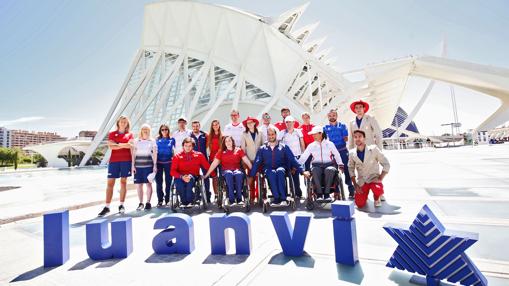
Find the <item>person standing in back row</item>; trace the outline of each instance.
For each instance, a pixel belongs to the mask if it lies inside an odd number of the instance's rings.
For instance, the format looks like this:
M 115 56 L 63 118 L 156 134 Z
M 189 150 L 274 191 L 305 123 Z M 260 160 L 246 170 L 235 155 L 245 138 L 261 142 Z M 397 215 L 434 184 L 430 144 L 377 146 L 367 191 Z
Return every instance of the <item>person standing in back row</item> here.
M 310 115 L 308 112 L 304 112 L 301 116 L 302 122 L 303 122 L 300 126 L 301 131 L 302 131 L 304 143 L 305 148 L 307 148 L 309 144 L 313 143 L 315 140 L 313 135 L 309 134 L 309 133 L 313 128 L 315 126 L 311 121 Z M 304 166 L 306 171 L 310 171 L 312 158 L 310 158 L 305 162 Z
M 194 150 L 199 152 L 203 154 L 207 161 L 209 161 L 207 153 L 207 146 L 208 134 L 201 130 L 201 125 L 199 121 L 195 120 L 192 123 L 192 132 L 190 137 L 195 141 Z M 207 197 L 207 202 L 210 203 L 211 196 L 210 187 L 210 181 L 207 177 L 204 180 L 205 189 Z M 203 176 L 206 173 L 207 169 L 202 169 Z
M 342 161 L 345 167 L 344 171 L 345 179 L 345 183 L 348 187 L 349 193 L 349 198 L 352 199 L 354 198 L 354 187 L 351 180 L 348 170 L 348 159 L 349 153 L 347 147 L 346 147 L 348 139 L 348 130 L 346 125 L 338 121 L 338 115 L 336 109 L 331 109 L 328 114 L 329 124 L 325 125 L 323 129 L 325 133 L 329 139 L 335 146 L 341 157 L 341 161 Z
M 355 119 L 351 121 L 349 125 L 348 142 L 348 147 L 351 151 L 355 146 L 353 139 L 353 132 L 356 130 L 363 130 L 366 136 L 365 141 L 366 145 L 376 145 L 381 150 L 383 150 L 383 137 L 381 129 L 377 121 L 374 117 L 367 114 L 369 108 L 369 104 L 361 100 L 352 103 L 350 106 L 351 109 L 356 115 Z
M 282 121 L 280 121 L 275 124 L 276 128 L 278 128 L 279 131 L 285 130 L 287 127 L 285 120 L 285 118 L 291 115 L 291 111 L 290 111 L 289 107 L 283 107 L 281 110 Z M 298 121 L 295 120 L 294 123 L 294 128 L 299 128 L 300 125 Z
M 240 114 L 238 110 L 234 109 L 232 109 L 230 114 L 231 122 L 225 126 L 223 134 L 224 136 L 228 135 L 232 137 L 234 139 L 236 147 L 241 145 L 242 135 L 245 130 L 244 126 L 240 121 Z
M 271 124 L 271 117 L 269 113 L 268 112 L 264 112 L 262 116 L 262 123 L 258 129 L 262 135 L 263 144 L 264 143 L 268 141 L 267 132 L 268 128 L 273 128 L 279 131 L 275 125 Z
M 177 122 L 178 126 L 178 130 L 174 131 L 171 136 L 175 139 L 175 154 L 180 152 L 181 150 L 182 152 L 182 143 L 185 138 L 190 137 L 191 133 L 191 132 L 187 127 L 187 119 L 184 117 L 180 117 Z

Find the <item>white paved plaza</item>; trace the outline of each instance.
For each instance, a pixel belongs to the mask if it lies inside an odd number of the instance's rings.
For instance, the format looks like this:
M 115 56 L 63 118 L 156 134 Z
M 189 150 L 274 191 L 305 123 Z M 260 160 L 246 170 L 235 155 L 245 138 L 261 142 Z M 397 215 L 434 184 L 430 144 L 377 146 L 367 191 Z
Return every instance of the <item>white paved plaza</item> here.
M 130 190 L 126 216 L 133 217 L 134 251 L 127 259 L 97 262 L 89 259 L 85 247 L 85 224 L 94 219 L 101 206 L 93 204 L 103 199 L 106 170 L 43 171 L 30 173 L 0 174 L 0 186 L 19 186 L 19 188 L 0 192 L 0 284 L 11 283 L 15 285 L 88 285 L 92 284 L 129 285 L 167 285 L 172 284 L 203 285 L 412 285 L 408 281 L 412 274 L 384 267 L 397 245 L 381 227 L 388 222 L 410 224 L 423 205 L 427 204 L 447 228 L 479 233 L 479 241 L 466 252 L 488 279 L 490 285 L 509 285 L 509 249 L 505 246 L 509 238 L 509 143 L 505 145 L 414 150 L 386 151 L 393 168 L 385 180 L 387 202 L 377 210 L 371 204 L 365 209 L 356 211 L 360 263 L 354 267 L 339 266 L 335 263 L 332 221 L 329 210 L 315 210 L 305 247 L 306 257 L 290 258 L 283 256 L 268 214 L 262 214 L 260 209 L 255 209 L 249 214 L 252 226 L 252 254 L 248 256 L 211 256 L 210 250 L 208 218 L 215 208 L 205 213 L 192 212 L 196 236 L 196 249 L 191 255 L 155 255 L 150 244 L 157 231 L 152 229 L 155 220 L 169 212 L 169 209 L 155 209 L 149 212 L 135 212 L 137 203 L 134 190 Z M 54 268 L 43 268 L 42 219 L 37 213 L 67 207 L 77 208 L 70 212 L 71 258 L 65 265 Z M 119 215 L 109 215 L 108 220 L 116 219 Z M 23 216 L 34 217 L 23 220 Z M 303 205 L 299 211 L 306 211 Z

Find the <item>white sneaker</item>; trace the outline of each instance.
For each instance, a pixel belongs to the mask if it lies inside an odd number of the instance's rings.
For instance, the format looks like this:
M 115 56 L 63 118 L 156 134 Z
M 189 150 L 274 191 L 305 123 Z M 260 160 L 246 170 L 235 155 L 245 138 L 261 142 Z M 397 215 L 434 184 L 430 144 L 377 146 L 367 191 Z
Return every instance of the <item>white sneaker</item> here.
M 242 202 L 236 203 L 240 206 L 243 207 L 244 206 L 244 202 L 240 201 Z
M 237 205 L 237 203 L 235 202 L 234 202 L 229 205 L 233 207 Z
M 382 204 L 380 198 L 378 201 L 377 199 L 374 203 L 375 208 L 376 207 L 380 207 Z
M 192 205 L 194 204 L 190 203 L 186 205 L 187 208 L 191 208 L 194 206 Z
M 288 201 L 285 200 L 281 202 L 280 205 L 281 206 L 288 206 Z
M 384 195 L 381 195 L 380 198 L 381 201 L 386 201 L 386 199 Z

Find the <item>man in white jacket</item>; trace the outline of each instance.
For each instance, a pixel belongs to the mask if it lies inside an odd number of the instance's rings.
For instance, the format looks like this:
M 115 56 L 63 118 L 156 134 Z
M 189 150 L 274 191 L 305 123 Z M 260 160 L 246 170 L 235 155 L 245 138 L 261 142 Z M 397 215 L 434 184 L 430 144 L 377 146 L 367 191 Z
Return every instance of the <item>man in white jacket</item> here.
M 363 208 L 366 204 L 370 190 L 373 192 L 375 208 L 381 206 L 381 196 L 383 196 L 384 192 L 382 181 L 389 171 L 390 167 L 389 161 L 377 146 L 373 145 L 368 146 L 365 142 L 366 136 L 365 132 L 362 130 L 355 130 L 353 133 L 353 141 L 355 142 L 356 148 L 350 151 L 348 167 L 355 190 L 355 202 L 358 208 Z M 382 170 L 380 172 L 380 165 L 382 166 Z
M 382 131 L 376 119 L 370 115 L 366 114 L 369 109 L 369 104 L 361 100 L 352 103 L 350 106 L 351 109 L 356 115 L 355 119 L 350 122 L 348 129 L 348 140 L 349 150 L 354 148 L 353 132 L 356 130 L 360 130 L 364 131 L 365 135 L 365 141 L 366 145 L 377 145 L 380 150 L 383 150 L 383 140 Z

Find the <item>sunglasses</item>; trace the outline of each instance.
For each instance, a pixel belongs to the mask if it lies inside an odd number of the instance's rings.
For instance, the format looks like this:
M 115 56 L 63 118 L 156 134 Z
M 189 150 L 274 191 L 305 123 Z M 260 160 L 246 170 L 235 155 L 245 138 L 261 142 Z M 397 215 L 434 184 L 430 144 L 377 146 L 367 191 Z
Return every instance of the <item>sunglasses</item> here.
M 263 118 L 266 119 L 270 119 L 272 118 L 268 115 L 264 115 Z
M 161 131 L 169 131 L 169 129 L 161 129 Z

